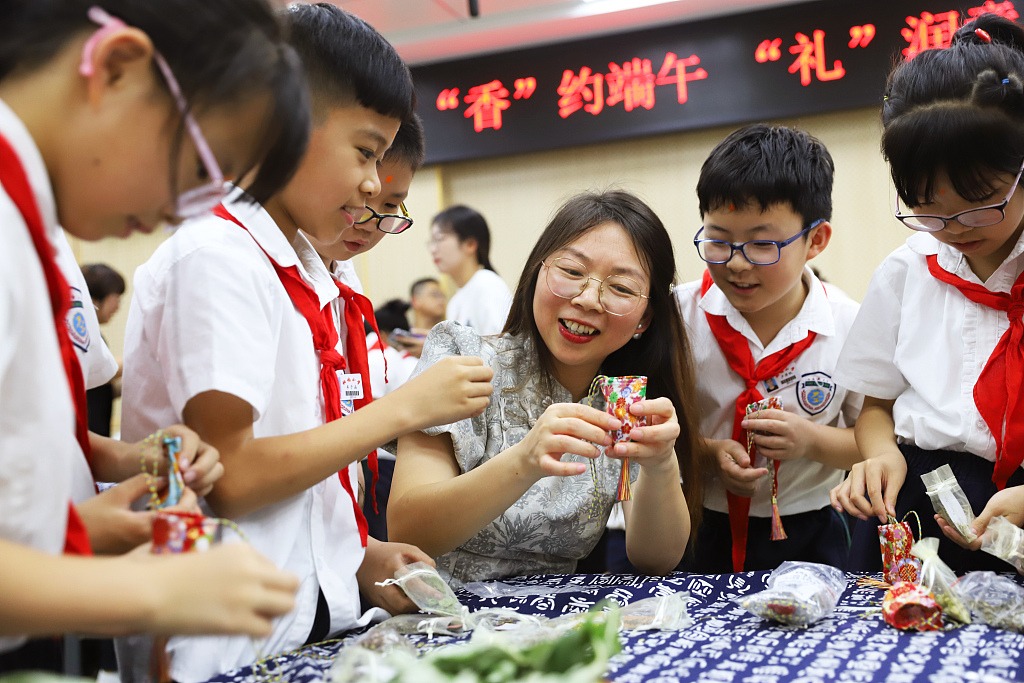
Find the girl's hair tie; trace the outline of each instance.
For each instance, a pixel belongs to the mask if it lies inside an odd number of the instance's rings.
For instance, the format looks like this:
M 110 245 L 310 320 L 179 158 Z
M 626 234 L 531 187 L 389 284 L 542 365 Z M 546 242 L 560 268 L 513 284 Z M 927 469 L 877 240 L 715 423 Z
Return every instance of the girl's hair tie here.
M 983 43 L 989 44 L 993 41 L 989 33 L 983 29 L 979 28 L 973 30 L 977 38 Z
M 1001 84 L 1004 85 L 1009 85 L 1010 83 L 1010 79 L 1006 77 L 1005 77 L 1001 80 Z

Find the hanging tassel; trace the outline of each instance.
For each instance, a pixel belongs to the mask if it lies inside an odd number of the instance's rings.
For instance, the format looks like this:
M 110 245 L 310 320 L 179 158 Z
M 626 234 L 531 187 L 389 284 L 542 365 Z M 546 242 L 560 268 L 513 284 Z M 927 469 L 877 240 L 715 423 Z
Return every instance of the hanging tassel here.
M 775 541 L 787 539 L 787 535 L 783 527 L 777 499 L 778 487 L 778 470 L 780 463 L 778 460 L 774 461 L 772 487 L 772 513 L 771 540 Z
M 626 501 L 631 499 L 631 484 L 629 474 L 629 458 L 622 459 L 622 466 L 616 496 L 616 501 Z
M 772 501 L 772 514 L 771 537 L 771 541 L 785 540 L 788 538 L 783 526 L 780 513 L 778 507 L 777 499 L 773 494 Z

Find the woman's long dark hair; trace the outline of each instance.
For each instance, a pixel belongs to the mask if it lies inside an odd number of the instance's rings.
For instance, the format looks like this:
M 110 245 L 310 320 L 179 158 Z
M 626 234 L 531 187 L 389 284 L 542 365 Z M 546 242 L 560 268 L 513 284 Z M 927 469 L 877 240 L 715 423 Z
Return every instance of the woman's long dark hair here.
M 699 527 L 702 514 L 704 481 L 707 471 L 708 456 L 699 437 L 693 363 L 689 343 L 679 311 L 671 290 L 677 279 L 672 242 L 661 220 L 642 200 L 623 190 L 599 193 L 584 193 L 574 196 L 565 203 L 546 227 L 529 256 L 516 289 L 504 332 L 530 337 L 538 353 L 542 371 L 552 374 L 552 359 L 536 325 L 533 309 L 534 296 L 543 260 L 599 225 L 615 223 L 627 233 L 650 276 L 651 288 L 648 303 L 650 323 L 639 339 L 632 339 L 605 359 L 599 373 L 611 376 L 644 375 L 648 377 L 647 397 L 668 397 L 674 405 L 680 426 L 680 433 L 675 446 L 693 531 Z

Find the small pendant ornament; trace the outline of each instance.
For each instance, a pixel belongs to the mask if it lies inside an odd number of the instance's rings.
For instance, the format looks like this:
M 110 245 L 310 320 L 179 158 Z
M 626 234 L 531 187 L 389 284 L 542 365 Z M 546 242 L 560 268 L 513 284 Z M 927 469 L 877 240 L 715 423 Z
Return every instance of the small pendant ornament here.
M 783 526 L 778 505 L 778 472 L 781 462 L 774 459 L 772 469 L 772 483 L 771 494 L 772 510 L 771 541 L 784 540 L 788 538 Z M 774 396 L 751 403 L 746 406 L 745 413 L 748 416 L 763 410 L 783 410 L 782 400 Z M 755 456 L 754 432 L 747 430 L 747 452 L 752 464 Z

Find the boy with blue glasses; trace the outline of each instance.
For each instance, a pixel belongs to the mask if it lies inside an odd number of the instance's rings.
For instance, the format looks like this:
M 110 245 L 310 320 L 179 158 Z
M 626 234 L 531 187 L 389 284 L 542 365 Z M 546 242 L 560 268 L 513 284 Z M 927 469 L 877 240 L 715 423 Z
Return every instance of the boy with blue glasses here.
M 712 151 L 702 168 L 696 191 L 703 223 L 693 242 L 708 267 L 702 280 L 681 285 L 674 291 L 693 343 L 703 435 L 720 471 L 706 486 L 704 520 L 683 566 L 689 570 L 708 573 L 773 569 L 785 560 L 815 561 L 842 567 L 849 547 L 844 521 L 829 506 L 829 492 L 859 458 L 852 430 L 862 399 L 832 382 L 834 364 L 859 307 L 846 297 L 830 297 L 806 264 L 826 248 L 831 236 L 833 162 L 823 144 L 803 131 L 757 123 L 732 133 Z M 750 403 L 778 398 L 783 408 L 760 409 L 747 415 Z

